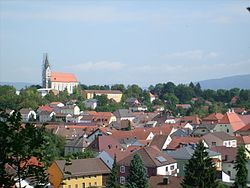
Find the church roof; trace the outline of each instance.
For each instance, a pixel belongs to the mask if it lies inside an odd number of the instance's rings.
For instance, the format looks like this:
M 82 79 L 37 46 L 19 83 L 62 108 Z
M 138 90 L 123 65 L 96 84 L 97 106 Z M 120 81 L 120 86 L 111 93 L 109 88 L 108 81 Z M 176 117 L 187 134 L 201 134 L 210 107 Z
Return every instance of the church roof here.
M 78 82 L 74 74 L 68 73 L 62 73 L 56 72 L 52 72 L 51 75 L 51 82 Z

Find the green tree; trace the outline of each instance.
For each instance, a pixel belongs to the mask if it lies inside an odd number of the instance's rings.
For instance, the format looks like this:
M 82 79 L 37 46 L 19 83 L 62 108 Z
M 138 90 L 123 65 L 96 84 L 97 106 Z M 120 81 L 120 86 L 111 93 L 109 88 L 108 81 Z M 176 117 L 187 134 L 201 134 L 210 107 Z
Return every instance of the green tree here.
M 124 92 L 126 88 L 125 87 L 123 84 L 116 84 L 111 86 L 111 90 L 121 90 L 119 91 Z
M 197 187 L 202 188 L 206 188 L 217 187 L 218 184 L 216 180 L 216 169 L 213 163 L 211 158 L 209 158 L 208 153 L 203 143 L 201 142 L 197 144 L 195 151 L 192 157 L 188 162 L 185 169 L 185 176 L 181 185 L 185 188 Z
M 93 150 L 89 149 L 85 149 L 84 152 L 79 152 L 71 153 L 65 156 L 64 158 L 69 159 L 80 159 L 93 158 L 97 155 L 96 154 Z
M 120 186 L 119 187 L 118 176 L 118 169 L 116 161 L 116 156 L 114 156 L 114 160 L 112 168 L 111 173 L 108 178 L 107 183 L 107 187 L 110 188 L 119 188 Z
M 245 152 L 245 148 L 242 146 L 238 147 L 238 149 L 235 164 L 234 168 L 237 170 L 234 186 L 236 188 L 246 188 L 247 186 L 247 182 L 248 170 L 246 164 L 247 166 L 247 157 Z
M 146 169 L 141 158 L 138 154 L 135 154 L 130 164 L 129 173 L 127 179 L 127 183 L 126 187 L 131 188 L 147 188 L 148 186 L 148 181 L 147 176 Z
M 22 125 L 21 120 L 21 114 L 18 112 L 14 112 L 11 116 L 1 111 L 0 118 L 0 152 L 0 187 L 8 187 L 12 186 L 16 183 L 19 183 L 20 188 L 21 181 L 29 177 L 34 178 L 38 184 L 43 184 L 47 182 L 46 167 L 47 169 L 47 162 L 45 159 L 46 154 L 44 149 L 51 143 L 47 143 L 44 135 L 46 131 L 44 126 L 38 128 L 33 125 L 28 123 L 24 126 Z M 41 165 L 33 165 L 28 163 L 32 157 L 36 157 L 37 160 L 43 164 Z M 14 172 L 13 174 L 7 173 L 9 172 L 5 170 L 7 166 L 13 168 Z

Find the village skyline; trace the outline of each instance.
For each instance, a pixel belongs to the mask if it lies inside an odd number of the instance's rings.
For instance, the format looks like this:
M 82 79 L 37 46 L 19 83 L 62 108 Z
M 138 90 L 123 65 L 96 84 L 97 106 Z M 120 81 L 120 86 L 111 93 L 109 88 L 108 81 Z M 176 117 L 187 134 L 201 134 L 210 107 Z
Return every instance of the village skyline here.
M 144 87 L 153 84 L 171 81 L 178 84 L 236 75 L 249 74 L 250 61 L 249 56 L 250 47 L 247 39 L 250 28 L 249 13 L 246 9 L 247 1 L 225 1 L 208 2 L 184 1 L 152 2 L 148 1 L 142 2 L 137 1 L 131 2 L 125 1 L 117 2 L 109 1 L 89 3 L 75 1 L 71 2 L 63 1 L 59 3 L 55 1 L 50 2 L 12 1 L 0 1 L 1 11 L 0 16 L 1 22 L 0 33 L 1 43 L 0 66 L 0 82 L 16 82 L 41 83 L 41 68 L 43 57 L 43 53 L 48 52 L 52 68 L 61 72 L 73 72 L 80 82 L 88 85 L 97 84 L 101 85 L 121 83 L 125 85 L 132 84 L 138 84 Z

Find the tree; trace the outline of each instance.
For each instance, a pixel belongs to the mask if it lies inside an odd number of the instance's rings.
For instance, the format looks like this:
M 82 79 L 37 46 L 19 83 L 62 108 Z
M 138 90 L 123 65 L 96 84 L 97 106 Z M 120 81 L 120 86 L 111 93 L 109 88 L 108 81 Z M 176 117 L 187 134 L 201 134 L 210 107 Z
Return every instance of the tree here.
M 138 154 L 135 154 L 130 164 L 129 173 L 127 179 L 127 185 L 125 185 L 129 188 L 147 188 L 148 186 L 148 181 L 147 176 L 146 169 L 141 158 Z
M 116 161 L 116 156 L 114 156 L 114 160 L 112 168 L 111 173 L 108 178 L 107 183 L 107 187 L 110 188 L 117 188 L 121 187 L 119 185 L 118 178 L 118 174 L 117 176 L 118 172 L 118 169 Z
M 44 126 L 40 127 L 39 128 L 32 124 L 27 123 L 25 126 L 22 125 L 21 120 L 21 115 L 19 112 L 15 112 L 10 116 L 4 112 L 0 112 L 0 151 L 0 187 L 8 187 L 12 186 L 17 182 L 21 188 L 21 181 L 31 176 L 38 184 L 43 184 L 47 182 L 47 177 L 46 173 L 47 163 L 45 159 L 46 154 L 44 149 L 47 148 L 50 143 L 47 142 L 45 136 L 44 136 L 46 131 Z M 34 157 L 42 164 L 30 164 L 29 162 Z M 6 167 L 13 170 L 14 172 L 10 174 L 6 169 Z
M 234 168 L 237 170 L 236 177 L 234 185 L 234 187 L 239 188 L 246 188 L 247 186 L 247 182 L 248 170 L 246 166 L 247 162 L 247 157 L 245 152 L 245 148 L 242 146 L 238 147 L 238 149 L 235 164 Z
M 201 142 L 196 145 L 196 147 L 195 151 L 192 157 L 188 162 L 185 169 L 185 176 L 182 183 L 181 183 L 184 188 L 189 188 L 193 187 L 206 188 L 217 187 L 216 174 L 216 169 L 213 163 L 211 158 L 209 158 L 208 153 L 203 143 Z

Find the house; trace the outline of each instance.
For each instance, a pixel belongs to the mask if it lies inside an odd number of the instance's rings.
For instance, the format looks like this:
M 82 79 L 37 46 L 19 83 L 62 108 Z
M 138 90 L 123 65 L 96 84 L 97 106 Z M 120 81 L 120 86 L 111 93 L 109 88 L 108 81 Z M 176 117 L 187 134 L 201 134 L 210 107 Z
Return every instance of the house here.
M 94 110 L 97 106 L 98 101 L 96 100 L 98 99 L 87 99 L 89 100 L 85 100 L 83 103 L 86 108 L 89 108 Z
M 39 118 L 39 121 L 43 123 L 45 122 L 49 122 L 53 120 L 53 117 L 55 117 L 56 113 L 52 111 L 42 111 L 38 114 Z
M 126 183 L 126 179 L 129 171 L 131 161 L 132 161 L 134 155 L 137 154 L 140 156 L 146 168 L 147 176 L 149 177 L 157 175 L 166 175 L 177 176 L 178 170 L 176 161 L 173 158 L 157 149 L 156 147 L 151 147 L 147 146 L 133 152 L 129 155 L 121 160 L 117 162 L 117 164 L 119 171 L 118 173 L 120 184 L 124 184 Z
M 118 90 L 84 90 L 82 94 L 83 94 L 83 95 L 86 99 L 90 99 L 94 98 L 95 94 L 97 96 L 103 95 L 106 95 L 108 99 L 111 99 L 118 103 L 121 101 L 122 96 L 122 92 Z
M 202 121 L 198 116 L 199 115 L 195 115 L 191 116 L 185 116 L 180 118 L 179 121 L 176 122 L 180 124 L 184 124 L 188 123 L 192 125 L 192 126 L 195 125 L 200 125 Z
M 24 122 L 32 121 L 36 120 L 36 115 L 35 111 L 30 108 L 23 108 L 19 111 L 21 114 L 23 123 Z
M 184 176 L 185 174 L 185 168 L 188 162 L 192 157 L 195 151 L 195 144 L 190 144 L 179 148 L 174 151 L 167 151 L 167 154 L 177 161 L 179 170 L 179 176 Z M 213 159 L 217 168 L 217 170 L 221 170 L 221 154 L 217 152 L 215 152 L 209 149 L 205 150 L 208 152 L 208 156 Z
M 136 98 L 132 97 L 127 99 L 126 98 L 125 102 L 129 107 L 134 106 L 141 106 L 141 104 L 139 100 Z
M 82 187 L 86 188 L 95 186 L 97 187 L 101 187 L 106 185 L 107 178 L 110 173 L 110 170 L 100 158 L 90 158 L 86 159 L 82 159 L 70 160 L 72 161 L 68 162 L 65 160 L 58 160 L 54 161 L 50 167 L 48 168 L 49 180 L 51 184 L 54 188 L 68 188 L 73 187 L 77 188 L 78 187 Z
M 233 111 L 238 114 L 243 115 L 247 113 L 246 109 L 244 108 L 233 108 Z
M 182 177 L 168 176 L 156 175 L 158 176 L 151 176 L 148 181 L 149 183 L 149 188 L 182 188 L 181 183 L 183 180 L 183 178 Z
M 57 95 L 59 94 L 59 91 L 51 88 L 39 88 L 41 89 L 37 89 L 37 92 L 43 97 L 50 93 L 54 93 L 52 94 Z
M 156 112 L 163 112 L 165 108 L 163 107 L 165 106 L 156 105 L 152 107 L 155 113 Z
M 246 125 L 242 128 L 236 131 L 236 134 L 243 135 L 243 136 L 246 135 L 244 136 L 250 135 L 250 123 Z
M 122 148 L 119 141 L 114 138 L 110 136 L 104 135 L 100 136 L 97 136 L 94 141 L 91 142 L 87 148 L 97 152 L 101 152 L 107 149 L 115 148 L 119 149 L 123 149 Z
M 166 149 L 167 150 L 175 150 L 182 147 L 190 145 L 193 145 L 199 143 L 201 141 L 203 142 L 206 147 L 207 147 L 207 145 L 202 139 L 202 138 L 197 137 L 193 137 L 189 136 L 185 137 L 179 136 L 181 137 L 174 137 L 168 145 Z
M 232 135 L 237 131 L 245 126 L 245 124 L 239 117 L 235 112 L 230 111 L 228 112 L 227 112 L 216 126 L 215 125 L 214 131 L 219 132 L 221 132 L 222 131 Z
M 80 108 L 76 105 L 66 105 L 68 106 L 64 106 L 60 108 L 60 113 L 62 114 L 69 115 L 67 114 L 74 115 L 79 115 L 80 113 Z
M 230 176 L 230 180 L 235 180 L 236 170 L 235 168 L 234 170 L 235 163 L 237 152 L 237 148 L 221 146 L 214 146 L 216 147 L 211 147 L 211 150 L 217 152 L 221 154 L 222 162 L 222 170 Z
M 52 112 L 53 111 L 53 107 L 52 109 L 49 105 L 41 105 L 43 106 L 39 106 L 37 110 L 37 112 L 38 114 L 43 111 Z
M 90 143 L 87 138 L 83 135 L 82 136 L 78 136 L 72 139 L 73 140 L 68 140 L 66 143 L 64 147 L 64 155 L 66 155 L 70 153 L 83 152 L 87 148 Z
M 52 102 L 48 105 L 52 108 L 54 108 L 59 107 L 59 108 L 64 106 L 64 104 L 60 102 Z
M 224 115 L 220 113 L 213 113 L 211 114 L 210 114 L 206 117 L 202 119 L 202 124 L 215 124 L 219 123 L 219 122 L 223 117 Z
M 116 129 L 116 130 L 120 130 L 125 131 L 129 129 L 129 123 L 132 129 L 131 122 L 128 120 L 120 120 L 122 121 L 117 121 L 111 122 L 111 124 L 109 126 Z
M 191 106 L 190 104 L 176 104 L 176 108 L 188 109 L 192 107 Z
M 119 109 L 117 110 L 113 113 L 117 120 L 119 121 L 124 120 L 128 120 L 132 122 L 134 120 L 135 116 L 132 112 L 131 110 L 125 109 Z
M 129 107 L 129 111 L 130 110 L 133 112 L 143 112 L 148 110 L 147 106 L 143 105 L 139 105 L 141 106 L 135 106 Z
M 237 136 L 236 139 L 237 137 L 238 146 L 243 146 L 246 150 L 246 152 L 245 152 L 249 160 L 250 158 L 250 135 L 246 135 L 244 136 Z
M 191 134 L 194 136 L 202 136 L 207 134 L 211 132 L 213 132 L 214 128 L 215 128 L 216 124 L 209 124 L 205 125 L 207 124 L 201 124 L 203 125 L 195 126 L 194 125 L 193 130 Z
M 209 133 L 205 135 L 202 137 L 204 141 L 205 141 L 208 146 L 208 147 L 217 146 L 235 147 L 237 147 L 237 141 L 236 137 L 230 135 L 224 132 L 212 132 L 214 133 Z
M 155 135 L 153 139 L 150 143 L 150 146 L 155 146 L 160 150 L 164 150 L 166 149 L 168 144 L 172 141 L 172 137 L 171 139 L 170 135 Z
M 96 158 L 100 158 L 109 168 L 110 169 L 112 169 L 114 161 L 113 157 L 111 157 L 109 153 L 104 150 L 105 151 L 100 152 Z

